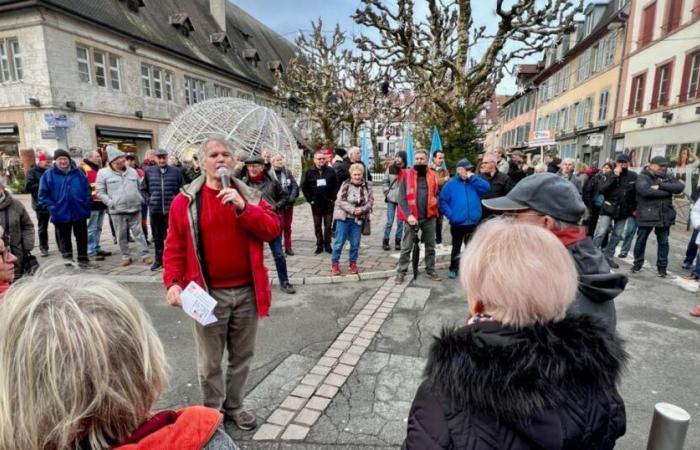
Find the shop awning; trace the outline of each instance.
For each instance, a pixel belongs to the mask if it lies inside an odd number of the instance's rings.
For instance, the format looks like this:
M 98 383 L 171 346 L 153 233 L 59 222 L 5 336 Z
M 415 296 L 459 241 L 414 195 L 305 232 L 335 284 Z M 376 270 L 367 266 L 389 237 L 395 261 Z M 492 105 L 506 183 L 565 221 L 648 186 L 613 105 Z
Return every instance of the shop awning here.
M 96 126 L 96 132 L 98 136 L 108 137 L 125 138 L 132 139 L 153 140 L 153 134 L 151 130 L 144 130 L 121 128 L 114 127 Z
M 10 135 L 14 134 L 18 134 L 18 128 L 16 123 L 0 123 L 0 134 L 5 135 L 10 134 Z

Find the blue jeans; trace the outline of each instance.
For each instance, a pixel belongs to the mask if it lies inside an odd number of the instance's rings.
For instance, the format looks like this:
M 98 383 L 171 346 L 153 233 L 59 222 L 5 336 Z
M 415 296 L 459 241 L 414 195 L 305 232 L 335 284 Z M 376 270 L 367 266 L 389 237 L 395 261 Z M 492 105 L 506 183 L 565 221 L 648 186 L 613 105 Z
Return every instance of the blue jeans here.
M 688 243 L 685 257 L 684 261 L 684 265 L 690 265 L 698 254 L 698 246 L 696 243 L 699 231 L 695 229 L 692 234 Z
M 619 255 L 621 255 L 621 257 L 625 257 L 629 254 L 635 234 L 637 230 L 637 223 L 636 218 L 632 216 L 628 218 L 624 234 L 623 241 Z
M 653 229 L 656 235 L 658 245 L 657 260 L 657 270 L 666 269 L 668 265 L 669 241 L 670 227 L 647 227 L 642 226 L 638 227 L 637 238 L 634 249 L 634 265 L 641 268 L 643 266 L 647 240 Z
M 103 210 L 93 210 L 89 218 L 87 226 L 88 230 L 88 256 L 95 256 L 101 249 L 100 244 L 100 240 L 103 222 L 106 210 L 102 209 Z
M 282 246 L 283 239 L 282 232 L 280 235 L 273 240 L 269 242 L 269 247 L 273 255 L 280 285 L 284 285 L 288 283 L 288 277 L 286 261 Z
M 362 223 L 358 223 L 355 219 L 348 219 L 344 221 L 336 220 L 336 234 L 333 246 L 331 259 L 332 263 L 337 263 L 339 262 L 343 247 L 346 241 L 350 241 L 349 263 L 357 262 L 361 237 Z
M 387 202 L 387 217 L 386 226 L 384 232 L 384 240 L 389 240 L 395 216 L 396 216 L 397 226 L 395 237 L 395 241 L 401 241 L 403 234 L 403 228 L 404 222 L 398 218 L 398 209 L 399 207 L 397 203 Z
M 629 218 L 614 221 L 614 225 L 612 233 L 610 237 L 604 253 L 608 259 L 612 259 L 614 256 L 615 250 L 620 241 L 623 241 L 623 245 L 621 253 L 626 255 L 629 251 L 629 246 L 626 250 L 624 243 L 628 236 L 629 236 L 633 236 L 636 229 L 636 220 L 632 217 L 627 217 Z M 631 245 L 631 237 L 630 237 L 629 241 Z M 604 218 L 609 216 L 600 216 Z

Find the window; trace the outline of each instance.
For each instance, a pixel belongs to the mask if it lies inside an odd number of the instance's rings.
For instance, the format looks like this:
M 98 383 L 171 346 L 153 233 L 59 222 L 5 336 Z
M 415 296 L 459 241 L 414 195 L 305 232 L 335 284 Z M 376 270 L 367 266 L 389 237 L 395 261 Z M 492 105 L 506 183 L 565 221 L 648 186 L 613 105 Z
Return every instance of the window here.
M 664 34 L 669 33 L 677 28 L 680 24 L 682 13 L 682 0 L 667 0 L 667 5 L 666 16 L 663 27 Z
M 153 92 L 153 97 L 158 99 L 162 99 L 162 89 L 161 70 L 153 66 L 152 70 Z
M 19 42 L 15 39 L 10 39 L 4 40 L 0 39 L 0 82 L 21 81 L 23 77 L 23 69 Z
M 76 49 L 77 53 L 78 69 L 79 77 L 82 82 L 90 83 L 91 79 L 90 62 L 89 55 L 89 51 L 87 48 L 78 46 Z
M 560 71 L 555 74 L 554 79 L 554 86 L 553 90 L 555 96 L 560 94 L 561 90 L 561 71 Z
M 593 98 L 594 97 L 590 96 L 586 99 L 585 106 L 585 111 L 584 124 L 586 124 L 590 123 L 592 118 L 593 102 Z
M 609 90 L 605 90 L 601 92 L 599 102 L 598 121 L 602 121 L 606 120 L 607 116 L 608 105 L 609 99 Z
M 151 97 L 151 66 L 146 64 L 142 64 L 141 69 L 142 88 L 142 92 L 143 96 L 147 97 Z
M 607 41 L 605 59 L 604 64 L 606 67 L 611 65 L 614 63 L 616 47 L 616 43 L 617 33 L 612 33 L 609 37 Z
M 602 69 L 603 59 L 606 47 L 605 46 L 605 41 L 601 41 L 593 46 L 591 59 L 592 63 L 592 73 L 597 73 Z
M 174 95 L 173 91 L 172 74 L 168 71 L 164 72 L 165 84 L 165 89 L 166 99 L 169 101 L 173 101 Z
M 656 2 L 648 6 L 643 10 L 641 24 L 640 29 L 639 44 L 640 48 L 650 42 L 653 38 L 653 33 L 655 17 L 656 6 Z
M 93 55 L 95 74 L 95 82 L 98 86 L 105 87 L 106 83 L 105 54 L 94 50 Z
M 571 75 L 571 67 L 570 65 L 566 65 L 563 69 L 561 84 L 562 84 L 562 92 L 567 91 L 569 87 L 569 82 Z
M 203 81 L 186 76 L 184 77 L 185 81 L 185 100 L 187 105 L 195 104 L 206 99 L 205 88 L 205 82 Z
M 585 122 L 586 110 L 586 104 L 584 101 L 580 101 L 582 102 L 577 103 L 576 126 L 577 129 L 582 129 Z
M 643 102 L 646 74 L 642 74 L 637 76 L 632 79 L 632 83 L 630 97 L 629 110 L 629 114 L 632 114 L 640 112 L 643 110 Z
M 112 89 L 116 90 L 120 90 L 120 71 L 119 58 L 113 55 L 109 55 L 110 78 L 111 84 Z
M 232 89 L 224 86 L 216 85 L 215 83 L 214 88 L 214 96 L 217 97 L 231 97 L 232 95 Z M 486 111 L 482 111 L 483 114 Z
M 590 66 L 591 50 L 589 47 L 580 57 L 578 63 L 577 81 L 580 83 L 581 82 L 588 78 L 590 71 Z
M 237 97 L 241 99 L 248 100 L 253 100 L 253 96 L 250 94 L 240 91 L 237 92 Z
M 657 67 L 656 71 L 652 96 L 651 108 L 654 109 L 659 106 L 667 106 L 669 102 L 670 79 L 672 68 L 672 63 L 668 63 L 661 66 Z
M 700 98 L 700 50 L 692 53 L 687 54 L 685 60 L 684 69 L 681 86 L 680 101 L 683 102 L 690 99 Z

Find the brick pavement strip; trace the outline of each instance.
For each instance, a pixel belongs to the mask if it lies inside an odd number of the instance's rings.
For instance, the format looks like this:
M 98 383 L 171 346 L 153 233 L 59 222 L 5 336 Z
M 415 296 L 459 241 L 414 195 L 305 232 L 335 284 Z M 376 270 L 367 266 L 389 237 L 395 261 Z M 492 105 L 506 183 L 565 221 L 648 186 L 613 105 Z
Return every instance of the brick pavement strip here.
M 303 440 L 306 436 L 310 430 L 310 428 L 306 426 L 297 425 L 293 424 L 288 427 L 282 435 L 280 439 L 287 440 Z

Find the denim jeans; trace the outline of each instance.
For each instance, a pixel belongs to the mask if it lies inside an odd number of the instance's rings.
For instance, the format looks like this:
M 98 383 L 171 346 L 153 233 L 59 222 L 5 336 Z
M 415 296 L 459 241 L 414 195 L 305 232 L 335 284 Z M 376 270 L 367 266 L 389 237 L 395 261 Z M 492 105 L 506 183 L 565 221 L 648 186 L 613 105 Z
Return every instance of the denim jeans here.
M 283 243 L 283 233 L 280 233 L 275 239 L 269 242 L 269 247 L 272 253 L 274 259 L 280 285 L 284 285 L 288 283 L 288 276 L 285 255 L 284 256 L 282 241 Z
M 395 216 L 396 216 L 397 228 L 396 227 L 395 241 L 399 241 L 402 239 L 404 222 L 398 218 L 398 209 L 399 207 L 397 203 L 387 202 L 387 217 L 386 226 L 384 232 L 384 240 L 389 240 Z
M 607 215 L 600 215 L 594 232 L 593 241 L 596 246 L 600 248 L 601 247 L 605 237 L 608 233 L 612 222 L 612 217 Z
M 626 227 L 624 233 L 623 242 L 619 253 L 620 257 L 626 257 L 629 253 L 632 247 L 632 243 L 637 230 L 637 222 L 635 217 L 629 217 L 627 221 Z
M 637 238 L 634 249 L 634 265 L 638 267 L 643 267 L 647 240 L 653 229 L 656 235 L 658 244 L 657 261 L 657 269 L 666 269 L 668 265 L 669 243 L 669 239 L 670 227 L 645 227 L 642 226 L 638 227 Z
M 607 258 L 610 259 L 614 257 L 615 250 L 620 241 L 623 241 L 623 247 L 621 253 L 624 254 L 628 253 L 629 249 L 628 247 L 625 251 L 624 243 L 624 239 L 626 239 L 628 235 L 634 235 L 634 231 L 636 230 L 636 222 L 632 216 L 621 220 L 615 220 L 613 230 L 604 253 Z M 601 216 L 605 218 L 609 216 Z M 629 241 L 631 244 L 631 237 Z
M 685 257 L 684 261 L 684 265 L 690 265 L 698 254 L 698 246 L 696 243 L 699 231 L 695 229 L 692 234 L 688 243 Z
M 361 237 L 362 223 L 357 221 L 354 219 L 348 219 L 344 221 L 336 220 L 336 234 L 333 246 L 331 258 L 332 263 L 337 263 L 339 262 L 343 247 L 346 241 L 350 241 L 349 263 L 357 262 Z
M 95 256 L 101 249 L 100 244 L 100 240 L 104 217 L 106 210 L 102 209 L 103 210 L 94 210 L 92 211 L 87 224 L 88 230 L 88 256 Z

